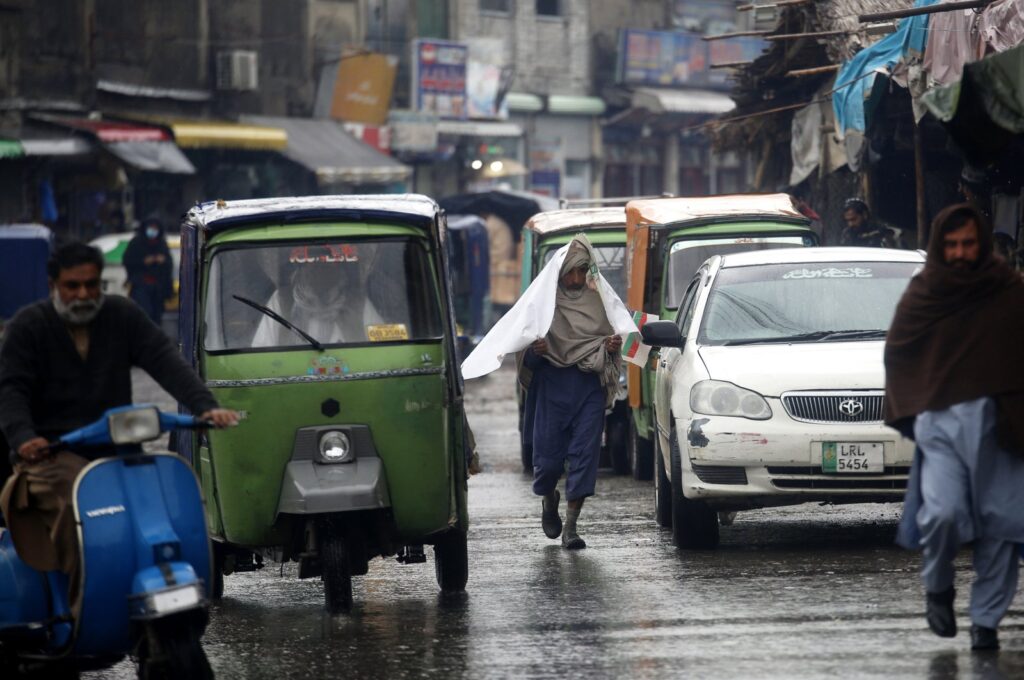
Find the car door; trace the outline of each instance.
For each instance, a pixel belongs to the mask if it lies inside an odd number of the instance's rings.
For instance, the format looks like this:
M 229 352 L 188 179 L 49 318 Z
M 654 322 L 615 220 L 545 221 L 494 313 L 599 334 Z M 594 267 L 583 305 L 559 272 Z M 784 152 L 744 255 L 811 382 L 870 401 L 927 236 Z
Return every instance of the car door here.
M 661 348 L 655 380 L 655 407 L 657 435 L 662 445 L 661 450 L 667 455 L 668 449 L 668 438 L 671 428 L 672 411 L 671 407 L 673 374 L 674 370 L 686 348 Z M 701 287 L 708 270 L 701 268 L 688 285 L 680 304 L 677 321 L 682 339 L 686 338 L 692 323 Z

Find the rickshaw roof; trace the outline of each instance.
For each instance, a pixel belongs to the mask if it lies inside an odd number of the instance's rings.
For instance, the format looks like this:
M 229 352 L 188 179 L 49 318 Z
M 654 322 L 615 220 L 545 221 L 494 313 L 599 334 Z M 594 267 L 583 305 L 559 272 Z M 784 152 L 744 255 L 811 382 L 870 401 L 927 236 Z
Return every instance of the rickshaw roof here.
M 626 221 L 626 213 L 622 206 L 608 207 L 566 209 L 547 211 L 536 214 L 526 223 L 526 228 L 535 233 L 543 235 L 567 231 L 574 231 L 598 228 L 613 228 L 624 229 Z
M 788 220 L 797 219 L 807 221 L 806 217 L 796 209 L 792 196 L 784 193 L 774 194 L 742 194 L 699 197 L 666 198 L 631 201 L 627 204 L 625 211 L 631 224 L 646 224 L 661 225 L 723 217 L 750 217 L 760 219 L 776 217 Z
M 440 209 L 431 198 L 417 194 L 377 194 L 373 195 L 339 195 L 292 197 L 225 201 L 209 201 L 197 205 L 190 210 L 188 220 L 203 228 L 215 231 L 246 224 L 280 222 L 303 222 L 320 219 L 355 221 L 394 221 L 427 225 L 434 220 Z

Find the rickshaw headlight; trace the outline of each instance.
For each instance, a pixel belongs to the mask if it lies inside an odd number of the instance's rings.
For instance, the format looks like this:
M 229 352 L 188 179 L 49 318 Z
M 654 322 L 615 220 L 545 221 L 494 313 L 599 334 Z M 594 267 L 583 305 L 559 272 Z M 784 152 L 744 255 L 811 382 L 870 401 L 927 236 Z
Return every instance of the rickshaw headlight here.
M 349 438 L 344 432 L 332 430 L 322 434 L 319 441 L 319 450 L 321 461 L 325 463 L 338 463 L 351 462 L 354 458 L 354 453 Z

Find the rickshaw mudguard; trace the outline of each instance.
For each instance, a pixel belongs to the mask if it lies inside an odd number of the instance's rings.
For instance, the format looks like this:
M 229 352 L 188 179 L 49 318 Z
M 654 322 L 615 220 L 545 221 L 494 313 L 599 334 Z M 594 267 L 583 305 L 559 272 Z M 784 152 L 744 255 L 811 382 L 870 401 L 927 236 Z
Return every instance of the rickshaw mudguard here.
M 289 462 L 285 469 L 278 506 L 278 514 L 304 515 L 387 508 L 391 505 L 386 478 L 381 459 L 377 457 L 360 457 L 349 463 L 322 464 L 311 460 L 294 460 Z

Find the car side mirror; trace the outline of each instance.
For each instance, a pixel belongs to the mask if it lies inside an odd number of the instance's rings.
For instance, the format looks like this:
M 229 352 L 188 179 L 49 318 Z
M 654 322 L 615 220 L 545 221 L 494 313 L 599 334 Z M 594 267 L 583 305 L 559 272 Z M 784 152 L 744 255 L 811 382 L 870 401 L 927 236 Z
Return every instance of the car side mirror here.
M 681 335 L 679 328 L 674 321 L 666 320 L 661 320 L 645 323 L 641 330 L 643 342 L 653 347 L 665 347 L 682 348 L 684 344 L 684 339 Z

